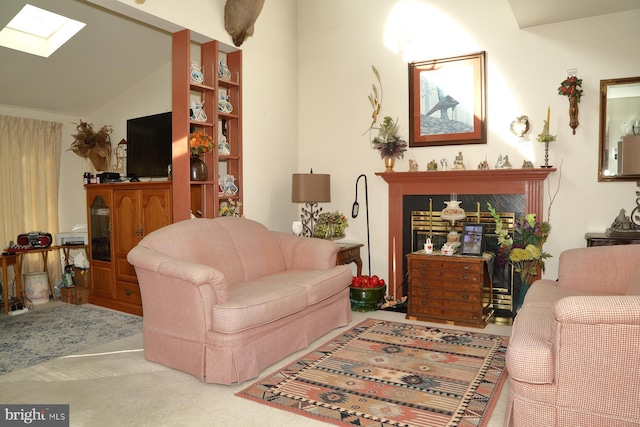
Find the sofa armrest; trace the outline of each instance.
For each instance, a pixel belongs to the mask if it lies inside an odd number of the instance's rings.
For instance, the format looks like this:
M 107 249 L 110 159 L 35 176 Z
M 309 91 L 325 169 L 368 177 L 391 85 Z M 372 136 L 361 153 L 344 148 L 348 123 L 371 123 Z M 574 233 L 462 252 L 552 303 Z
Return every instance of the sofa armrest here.
M 223 273 L 216 269 L 209 266 L 187 261 L 175 259 L 167 255 L 152 249 L 138 245 L 131 250 L 127 256 L 128 260 L 134 267 L 154 272 L 161 276 L 172 277 L 191 284 L 198 287 L 207 285 L 213 287 L 218 302 L 226 302 L 227 298 L 227 284 Z
M 640 245 L 617 245 L 619 246 L 596 247 L 590 247 L 571 249 L 562 252 L 559 258 L 558 281 L 558 286 L 579 290 L 590 291 L 601 291 L 619 294 L 625 294 L 634 271 L 640 266 Z
M 640 341 L 640 296 L 574 296 L 561 299 L 554 307 L 554 332 L 553 343 L 554 349 L 555 381 L 558 387 L 558 405 L 570 408 L 587 408 L 594 413 L 607 414 L 636 420 L 640 418 L 640 407 L 637 403 L 637 397 L 640 390 L 640 359 L 637 354 Z
M 339 246 L 334 242 L 327 240 L 315 238 L 302 237 L 280 232 L 272 231 L 274 237 L 281 249 L 285 262 L 286 268 L 296 270 L 305 270 L 326 269 L 334 267 L 336 263 Z
M 215 268 L 191 262 L 178 260 L 152 249 L 139 245 L 131 250 L 127 256 L 128 261 L 135 267 L 142 297 L 145 330 L 160 331 L 168 335 L 188 340 L 203 340 L 212 323 L 212 314 L 215 304 L 226 301 L 227 295 L 227 282 L 225 276 Z

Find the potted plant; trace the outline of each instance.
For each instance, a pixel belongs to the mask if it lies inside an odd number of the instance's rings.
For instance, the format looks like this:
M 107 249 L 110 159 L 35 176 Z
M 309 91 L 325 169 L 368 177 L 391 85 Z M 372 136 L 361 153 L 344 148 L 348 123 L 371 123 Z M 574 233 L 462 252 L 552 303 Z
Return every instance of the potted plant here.
M 326 239 L 339 239 L 345 237 L 345 230 L 348 226 L 348 222 L 345 216 L 338 211 L 331 213 L 323 213 L 319 215 L 319 218 L 314 229 L 314 237 Z

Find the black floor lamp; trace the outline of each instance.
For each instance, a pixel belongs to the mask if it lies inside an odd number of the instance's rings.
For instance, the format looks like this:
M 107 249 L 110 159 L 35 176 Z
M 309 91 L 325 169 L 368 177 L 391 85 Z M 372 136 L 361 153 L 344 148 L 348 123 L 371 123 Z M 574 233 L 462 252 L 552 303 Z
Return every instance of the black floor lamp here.
M 352 207 L 352 218 L 356 218 L 359 212 L 358 195 L 358 183 L 360 178 L 364 178 L 365 186 L 365 197 L 366 215 L 367 237 L 368 266 L 368 273 L 371 277 L 371 263 L 370 240 L 369 215 L 368 202 L 368 184 L 366 174 L 362 174 L 357 178 L 355 188 L 356 188 L 355 195 L 355 199 L 354 203 Z

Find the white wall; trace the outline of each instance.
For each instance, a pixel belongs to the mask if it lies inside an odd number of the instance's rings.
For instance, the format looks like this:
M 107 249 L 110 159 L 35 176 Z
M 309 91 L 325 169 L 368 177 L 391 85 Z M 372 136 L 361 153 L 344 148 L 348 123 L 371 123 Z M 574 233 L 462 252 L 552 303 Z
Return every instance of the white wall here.
M 585 246 L 584 233 L 604 232 L 622 207 L 629 213 L 635 205 L 635 183 L 597 183 L 599 83 L 601 79 L 636 76 L 640 74 L 633 52 L 640 35 L 640 11 L 590 18 L 521 30 L 517 26 L 506 0 L 467 1 L 461 0 L 299 0 L 299 81 L 300 170 L 308 169 L 331 174 L 333 202 L 322 206 L 327 210 L 338 210 L 349 215 L 354 198 L 356 176 L 367 173 L 369 185 L 372 273 L 387 277 L 388 185 L 374 173 L 385 170 L 378 153 L 369 147 L 368 137 L 362 134 L 370 123 L 371 109 L 367 96 L 374 81 L 371 65 L 375 65 L 381 76 L 384 93 L 381 116 L 398 117 L 403 136 L 408 140 L 408 62 L 450 57 L 480 51 L 487 52 L 487 107 L 488 141 L 486 145 L 460 145 L 409 149 L 403 160 L 396 162 L 396 171 L 408 171 L 408 159 L 415 159 L 423 171 L 430 160 L 447 158 L 451 164 L 457 152 L 462 151 L 466 167 L 473 170 L 486 157 L 493 168 L 499 154 L 508 155 L 514 167 L 519 167 L 524 159 L 531 159 L 537 167 L 544 163 L 544 145 L 534 141 L 546 118 L 547 106 L 551 107 L 551 133 L 558 136 L 550 151 L 550 163 L 563 169 L 552 175 L 549 184 L 554 193 L 562 175 L 559 191 L 551 211 L 552 234 L 545 248 L 554 257 L 547 261 L 546 277 L 556 278 L 558 256 L 563 249 Z M 556 94 L 568 68 L 578 68 L 578 76 L 583 79 L 584 96 L 579 106 L 580 125 L 573 136 L 568 125 L 568 98 Z M 532 126 L 527 139 L 521 146 L 509 130 L 509 123 L 522 114 L 528 115 Z M 359 191 L 361 215 L 349 224 L 347 240 L 367 241 L 361 186 Z

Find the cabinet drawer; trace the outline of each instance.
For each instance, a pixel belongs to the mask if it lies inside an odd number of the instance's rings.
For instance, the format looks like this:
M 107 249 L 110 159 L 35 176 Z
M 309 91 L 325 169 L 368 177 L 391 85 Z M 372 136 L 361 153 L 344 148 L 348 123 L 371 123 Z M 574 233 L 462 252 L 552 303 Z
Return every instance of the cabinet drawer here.
M 475 260 L 471 260 L 463 258 L 458 259 L 450 257 L 445 258 L 441 257 L 433 258 L 426 257 L 423 259 L 410 259 L 409 264 L 409 269 L 435 270 L 454 271 L 458 270 L 472 272 L 482 273 L 484 262 L 482 259 Z
M 131 304 L 142 305 L 140 290 L 137 284 L 125 282 L 117 281 L 116 284 L 116 299 L 120 301 L 126 302 Z
M 419 306 L 410 308 L 409 313 L 412 316 L 422 317 L 425 316 L 440 318 L 446 320 L 453 320 L 480 321 L 483 317 L 482 311 L 474 310 L 475 311 L 456 310 L 448 307 L 432 306 L 423 306 Z
M 463 302 L 478 303 L 482 301 L 482 295 L 478 292 L 469 292 L 453 290 L 439 289 L 417 287 L 409 289 L 409 296 L 417 298 L 439 299 Z
M 468 282 L 479 282 L 482 278 L 482 272 L 461 271 L 451 270 L 443 271 L 445 270 L 410 270 L 409 273 L 410 278 L 427 279 L 446 279 L 463 281 Z
M 467 281 L 450 279 L 450 280 L 435 278 L 410 278 L 409 283 L 409 289 L 415 287 L 433 289 L 443 289 L 467 292 L 479 292 L 482 288 L 482 277 L 478 277 L 477 280 Z

